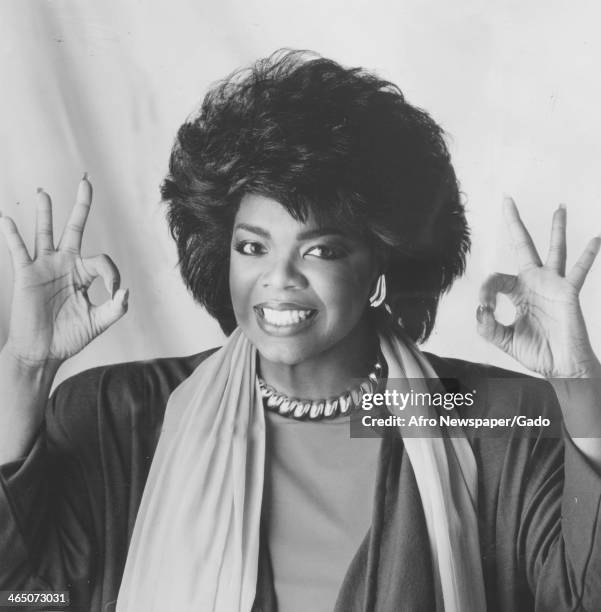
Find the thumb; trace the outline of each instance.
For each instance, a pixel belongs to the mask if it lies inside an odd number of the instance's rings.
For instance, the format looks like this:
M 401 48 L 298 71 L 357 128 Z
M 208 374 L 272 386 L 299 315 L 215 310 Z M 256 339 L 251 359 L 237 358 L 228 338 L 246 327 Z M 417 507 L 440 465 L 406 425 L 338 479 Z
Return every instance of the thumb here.
M 509 354 L 513 338 L 513 326 L 507 326 L 500 323 L 495 319 L 494 312 L 491 307 L 480 304 L 477 309 L 476 313 L 477 323 L 477 331 L 484 339 L 490 342 L 505 352 Z
M 117 321 L 127 312 L 128 308 L 129 289 L 118 289 L 112 298 L 100 305 L 92 307 L 91 312 L 91 316 L 94 324 L 94 328 L 98 334 L 102 333 Z

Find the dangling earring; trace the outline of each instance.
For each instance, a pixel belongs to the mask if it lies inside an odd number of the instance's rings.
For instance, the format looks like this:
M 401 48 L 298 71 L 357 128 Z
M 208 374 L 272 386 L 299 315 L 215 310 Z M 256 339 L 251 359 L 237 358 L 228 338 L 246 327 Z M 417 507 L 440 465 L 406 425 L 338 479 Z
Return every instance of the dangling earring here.
M 386 297 L 386 282 L 385 275 L 381 274 L 378 279 L 375 289 L 369 300 L 371 308 L 376 308 L 380 306 L 384 301 Z

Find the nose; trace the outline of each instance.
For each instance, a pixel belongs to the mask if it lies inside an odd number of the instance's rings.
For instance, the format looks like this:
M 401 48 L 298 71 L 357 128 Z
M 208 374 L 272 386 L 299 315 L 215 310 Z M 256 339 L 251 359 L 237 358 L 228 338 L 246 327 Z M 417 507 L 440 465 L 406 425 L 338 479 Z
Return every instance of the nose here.
M 307 287 L 307 279 L 299 269 L 297 264 L 292 257 L 279 257 L 273 259 L 268 268 L 264 273 L 262 278 L 263 286 L 281 290 L 286 289 L 299 289 Z

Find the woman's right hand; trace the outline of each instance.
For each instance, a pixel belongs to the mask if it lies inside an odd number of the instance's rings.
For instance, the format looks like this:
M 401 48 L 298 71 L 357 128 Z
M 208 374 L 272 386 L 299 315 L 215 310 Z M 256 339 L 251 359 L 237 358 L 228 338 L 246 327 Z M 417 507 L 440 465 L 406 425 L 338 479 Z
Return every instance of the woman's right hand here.
M 38 190 L 35 242 L 35 253 L 32 259 L 12 219 L 0 216 L 0 229 L 4 235 L 11 255 L 14 273 L 14 286 L 8 338 L 5 346 L 13 357 L 25 365 L 38 367 L 53 363 L 58 365 L 81 350 L 95 338 L 126 313 L 128 305 L 128 290 L 120 289 L 120 277 L 118 269 L 107 255 L 82 258 L 80 252 L 83 232 L 92 200 L 92 187 L 85 174 L 79 185 L 76 202 L 56 249 L 53 240 L 52 207 L 50 197 L 42 190 Z M 91 304 L 86 291 L 97 276 L 101 277 L 112 298 L 100 305 Z

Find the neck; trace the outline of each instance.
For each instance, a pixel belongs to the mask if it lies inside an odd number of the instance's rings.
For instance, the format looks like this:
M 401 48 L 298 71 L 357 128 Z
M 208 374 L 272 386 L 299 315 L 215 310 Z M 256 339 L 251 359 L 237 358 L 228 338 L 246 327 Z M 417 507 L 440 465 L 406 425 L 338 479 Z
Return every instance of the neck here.
M 373 368 L 378 348 L 378 337 L 366 320 L 362 320 L 350 334 L 334 346 L 304 362 L 292 365 L 272 362 L 258 355 L 261 376 L 265 382 L 283 394 L 304 399 L 320 399 L 338 395 L 356 385 L 357 379 L 366 377 Z

